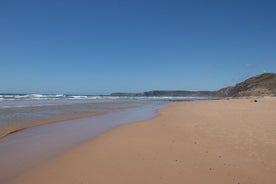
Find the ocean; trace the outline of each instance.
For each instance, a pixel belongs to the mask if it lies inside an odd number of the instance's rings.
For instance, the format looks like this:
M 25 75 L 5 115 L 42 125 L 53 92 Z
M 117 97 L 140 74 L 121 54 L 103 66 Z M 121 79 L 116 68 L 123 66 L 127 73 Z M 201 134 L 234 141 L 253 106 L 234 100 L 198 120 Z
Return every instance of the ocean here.
M 187 97 L 150 97 L 108 96 L 67 95 L 61 94 L 0 94 L 0 138 L 4 136 L 22 129 L 44 124 L 91 116 L 103 114 L 117 110 L 138 107 L 142 107 L 149 104 L 160 102 L 165 102 L 171 100 L 188 100 L 201 99 L 203 98 Z

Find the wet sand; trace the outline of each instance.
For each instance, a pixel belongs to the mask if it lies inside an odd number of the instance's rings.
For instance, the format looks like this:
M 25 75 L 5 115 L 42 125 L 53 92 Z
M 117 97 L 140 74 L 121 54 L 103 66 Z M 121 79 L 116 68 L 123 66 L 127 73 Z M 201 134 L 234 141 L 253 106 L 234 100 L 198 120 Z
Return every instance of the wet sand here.
M 116 126 L 127 123 L 137 121 L 141 121 L 152 118 L 156 115 L 155 111 L 165 106 L 164 102 L 150 102 L 141 106 L 113 111 L 102 115 L 70 120 L 38 126 L 26 129 L 10 135 L 0 140 L 0 167 L 0 183 L 4 183 L 34 167 L 63 154 L 67 151 L 85 142 L 86 142 Z
M 110 112 L 114 110 L 119 110 L 125 108 L 124 102 L 111 103 L 113 102 L 106 102 L 76 101 L 72 100 L 62 101 L 57 100 L 31 101 L 19 101 L 7 101 L 1 102 L 0 107 L 0 139 L 10 134 L 27 128 L 53 123 L 76 119 L 98 115 Z
M 62 183 L 73 184 L 90 183 L 105 184 L 110 183 L 114 184 L 169 183 L 175 183 L 212 184 L 216 183 L 231 184 L 271 184 L 276 183 L 276 108 L 276 98 L 259 98 L 255 103 L 253 99 L 239 99 L 208 101 L 175 102 L 169 104 L 169 107 L 161 110 L 156 118 L 142 122 L 123 125 L 116 127 L 92 140 L 73 149 L 65 154 L 35 168 L 14 179 L 11 183 L 25 184 L 48 183 L 57 184 Z
M 77 119 L 94 116 L 104 114 L 104 112 L 87 112 L 85 113 L 78 113 L 74 114 L 66 115 L 55 116 L 47 119 L 46 118 L 44 119 L 29 121 L 23 121 L 19 123 L 12 126 L 8 126 L 0 130 L 0 139 L 2 139 L 4 137 L 9 135 L 23 130 L 26 129 L 37 126 L 42 125 L 53 123 L 61 122 L 71 120 Z M 25 126 L 22 126 L 23 125 Z

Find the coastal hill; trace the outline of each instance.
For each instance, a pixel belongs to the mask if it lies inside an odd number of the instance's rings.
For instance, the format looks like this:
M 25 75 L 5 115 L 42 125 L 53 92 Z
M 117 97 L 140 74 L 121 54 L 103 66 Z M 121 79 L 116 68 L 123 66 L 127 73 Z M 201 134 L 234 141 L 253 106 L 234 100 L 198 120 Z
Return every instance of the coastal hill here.
M 263 73 L 265 74 L 258 75 L 250 78 L 242 82 L 237 84 L 233 87 L 229 87 L 221 89 L 217 91 L 217 96 L 235 97 L 254 96 L 267 96 L 265 95 L 271 96 L 271 95 L 275 96 L 276 94 L 276 74 L 270 73 Z
M 257 96 L 276 96 L 276 74 L 272 73 L 264 73 L 250 78 L 240 83 L 239 83 L 232 87 L 228 87 L 215 91 L 184 91 L 180 90 L 176 91 L 170 90 L 159 90 L 149 91 L 142 93 L 112 93 L 111 96 L 147 96 L 145 97 L 154 96 L 173 96 L 175 97 L 179 96 L 206 97 L 234 97 Z

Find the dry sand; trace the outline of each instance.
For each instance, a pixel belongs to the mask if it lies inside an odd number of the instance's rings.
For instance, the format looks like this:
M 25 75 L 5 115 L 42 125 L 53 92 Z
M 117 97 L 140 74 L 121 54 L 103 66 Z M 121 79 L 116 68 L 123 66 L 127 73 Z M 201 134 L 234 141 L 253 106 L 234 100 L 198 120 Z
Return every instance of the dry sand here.
M 93 184 L 161 184 L 165 183 L 170 184 L 245 184 L 276 184 L 276 98 L 262 98 L 255 102 L 251 99 L 240 99 L 209 101 L 176 102 L 170 103 L 168 108 L 160 110 L 157 117 L 147 121 L 120 126 L 70 151 L 62 156 L 35 168 L 15 179 L 12 183 L 23 184 L 62 184 Z

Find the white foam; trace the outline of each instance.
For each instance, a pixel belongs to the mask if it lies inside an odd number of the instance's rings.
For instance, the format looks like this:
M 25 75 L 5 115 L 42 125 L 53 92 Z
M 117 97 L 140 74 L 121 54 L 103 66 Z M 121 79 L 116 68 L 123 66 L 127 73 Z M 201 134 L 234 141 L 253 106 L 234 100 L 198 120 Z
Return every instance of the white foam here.
M 151 96 L 149 97 L 141 96 L 135 97 L 137 96 L 103 96 L 97 95 L 99 96 L 79 95 L 75 95 L 55 94 L 1 94 L 0 97 L 0 101 L 12 101 L 17 100 L 15 101 L 24 100 L 55 100 L 60 99 L 64 100 L 68 99 L 73 100 L 199 100 L 210 99 L 207 97 L 183 97 L 161 96 Z

